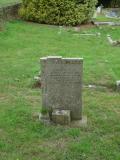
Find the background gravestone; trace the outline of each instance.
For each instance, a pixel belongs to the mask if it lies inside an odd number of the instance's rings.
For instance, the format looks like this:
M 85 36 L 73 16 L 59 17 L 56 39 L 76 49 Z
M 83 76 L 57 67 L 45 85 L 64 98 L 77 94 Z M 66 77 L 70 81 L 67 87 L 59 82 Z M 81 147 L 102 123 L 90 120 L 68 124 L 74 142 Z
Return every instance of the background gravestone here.
M 0 30 L 2 30 L 3 24 L 3 11 L 1 7 L 0 8 Z
M 42 93 L 42 103 L 43 109 L 52 110 L 56 109 L 63 110 L 70 110 L 71 112 L 71 120 L 81 120 L 82 118 L 82 85 L 83 65 L 83 59 L 79 58 L 71 58 L 53 57 L 44 57 L 46 58 L 41 58 L 41 68 L 42 66 L 41 73 Z

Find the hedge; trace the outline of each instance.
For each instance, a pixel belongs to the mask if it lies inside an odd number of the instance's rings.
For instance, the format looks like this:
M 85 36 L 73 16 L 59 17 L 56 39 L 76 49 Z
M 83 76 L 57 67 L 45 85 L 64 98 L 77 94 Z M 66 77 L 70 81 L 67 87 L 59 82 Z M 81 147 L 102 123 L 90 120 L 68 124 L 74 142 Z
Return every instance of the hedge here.
M 90 20 L 93 15 L 96 3 L 96 0 L 23 0 L 23 2 L 22 6 L 20 10 L 20 14 L 23 19 L 36 22 L 48 24 L 61 25 L 76 25 L 87 22 Z

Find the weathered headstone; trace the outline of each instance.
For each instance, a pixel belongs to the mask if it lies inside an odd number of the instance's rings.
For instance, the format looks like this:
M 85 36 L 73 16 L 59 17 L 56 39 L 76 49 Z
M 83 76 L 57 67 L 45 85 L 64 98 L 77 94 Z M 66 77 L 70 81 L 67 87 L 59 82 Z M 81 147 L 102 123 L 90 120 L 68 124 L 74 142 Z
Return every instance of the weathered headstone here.
M 117 91 L 119 91 L 120 93 L 120 80 L 118 80 L 117 82 L 116 80 L 116 85 Z
M 44 110 L 46 109 L 49 113 L 50 111 L 50 116 L 52 116 L 52 112 L 57 109 L 66 111 L 64 110 L 70 111 L 72 121 L 77 120 L 82 120 L 82 87 L 83 67 L 83 59 L 81 58 L 72 58 L 52 57 L 43 57 L 45 58 L 41 58 L 41 74 L 42 94 L 42 106 Z
M 1 7 L 0 8 L 0 30 L 2 30 L 3 24 L 3 11 Z

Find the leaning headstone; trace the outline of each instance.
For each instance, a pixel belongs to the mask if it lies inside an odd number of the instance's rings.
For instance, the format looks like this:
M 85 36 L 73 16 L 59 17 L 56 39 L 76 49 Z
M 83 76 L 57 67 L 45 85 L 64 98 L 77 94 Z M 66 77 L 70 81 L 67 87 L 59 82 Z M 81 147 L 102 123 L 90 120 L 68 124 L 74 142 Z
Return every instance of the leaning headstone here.
M 97 12 L 99 15 L 102 11 L 102 6 L 98 6 L 97 9 L 96 13 Z
M 71 58 L 53 57 L 43 57 L 45 58 L 41 58 L 41 75 L 42 95 L 42 108 L 48 112 L 49 112 L 50 120 L 52 120 L 52 116 L 57 117 L 57 113 L 55 116 L 56 110 L 57 110 L 61 111 L 58 116 L 62 116 L 64 120 L 65 116 L 67 116 L 69 120 L 69 114 L 65 115 L 65 114 L 60 115 L 60 113 L 66 113 L 62 111 L 64 110 L 65 111 L 70 112 L 71 125 L 73 121 L 83 121 L 82 110 L 82 87 L 83 67 L 83 59 L 81 58 Z

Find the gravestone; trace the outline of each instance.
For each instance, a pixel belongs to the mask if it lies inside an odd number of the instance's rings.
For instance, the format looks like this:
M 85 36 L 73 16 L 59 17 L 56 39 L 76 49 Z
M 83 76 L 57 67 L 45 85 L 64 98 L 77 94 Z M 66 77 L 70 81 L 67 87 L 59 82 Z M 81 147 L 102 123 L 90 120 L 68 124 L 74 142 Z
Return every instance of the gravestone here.
M 52 116 L 52 112 L 54 112 L 54 110 L 62 111 L 62 113 L 66 113 L 63 111 L 70 111 L 71 121 L 80 120 L 82 120 L 82 87 L 83 67 L 83 59 L 81 58 L 72 58 L 52 57 L 43 57 L 45 58 L 41 58 L 41 74 L 42 100 L 42 104 L 43 110 L 46 110 L 51 114 L 49 115 Z M 50 116 L 50 118 L 51 120 L 52 118 Z
M 2 30 L 3 26 L 3 11 L 1 7 L 0 8 L 0 30 Z
M 120 80 L 118 80 L 117 82 L 116 80 L 116 85 L 117 91 L 119 91 L 120 93 Z

